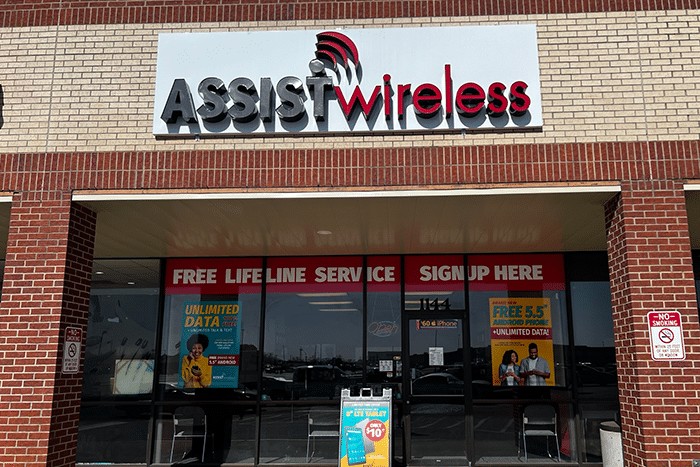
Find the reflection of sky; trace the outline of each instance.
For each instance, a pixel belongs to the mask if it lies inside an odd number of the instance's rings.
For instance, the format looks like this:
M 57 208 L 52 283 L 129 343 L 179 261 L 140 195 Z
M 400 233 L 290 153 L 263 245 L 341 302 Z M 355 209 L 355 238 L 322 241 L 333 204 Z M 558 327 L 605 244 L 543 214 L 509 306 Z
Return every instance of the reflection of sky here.
M 597 282 L 571 282 L 572 316 L 573 314 L 574 340 L 575 344 L 579 346 L 583 345 L 593 347 L 614 347 L 612 317 L 611 296 L 609 282 L 605 281 Z
M 267 295 L 265 341 L 264 354 L 284 360 L 321 361 L 339 357 L 346 361 L 355 361 L 361 359 L 362 339 L 362 293 L 347 293 L 342 296 L 314 297 L 280 293 Z

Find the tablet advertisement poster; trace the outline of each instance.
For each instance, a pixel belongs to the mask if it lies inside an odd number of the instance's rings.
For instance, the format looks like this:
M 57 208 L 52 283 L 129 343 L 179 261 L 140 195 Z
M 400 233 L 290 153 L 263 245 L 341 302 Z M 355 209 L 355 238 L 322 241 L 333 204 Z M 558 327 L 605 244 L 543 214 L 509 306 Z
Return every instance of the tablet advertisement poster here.
M 342 405 L 341 420 L 340 452 L 339 467 L 359 466 L 390 467 L 391 463 L 390 445 L 391 433 L 390 435 L 391 413 L 390 406 L 391 402 L 390 398 L 386 400 L 344 400 Z

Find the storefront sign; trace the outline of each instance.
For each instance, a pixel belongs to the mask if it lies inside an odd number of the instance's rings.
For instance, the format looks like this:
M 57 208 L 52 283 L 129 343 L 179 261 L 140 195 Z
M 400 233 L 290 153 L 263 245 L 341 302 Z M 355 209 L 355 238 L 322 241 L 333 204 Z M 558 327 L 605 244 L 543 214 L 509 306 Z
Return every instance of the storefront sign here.
M 685 349 L 683 341 L 683 332 L 681 318 L 681 314 L 676 311 L 656 311 L 648 313 L 648 320 L 653 360 L 685 360 Z
M 265 282 L 268 292 L 362 291 L 366 279 L 368 291 L 398 291 L 401 283 L 401 266 L 399 256 L 374 256 L 367 258 L 367 264 L 363 265 L 363 258 L 359 256 L 329 256 L 325 257 L 278 257 L 269 259 L 267 268 L 263 270 L 261 258 L 231 258 L 227 259 L 189 258 L 168 260 L 166 267 L 166 294 L 223 294 L 258 293 Z M 469 263 L 465 268 L 463 255 L 418 255 L 405 257 L 406 291 L 464 291 L 464 281 L 469 281 L 470 290 L 509 290 L 513 291 L 564 290 L 563 260 L 560 254 L 529 254 L 524 255 L 480 255 L 468 256 Z M 431 310 L 447 310 L 447 304 L 441 299 L 433 303 L 433 297 L 425 297 L 424 308 Z
M 375 29 L 236 32 L 160 34 L 159 38 L 153 128 L 154 136 L 211 136 L 286 133 L 334 133 L 496 129 L 522 129 L 542 126 L 542 119 L 536 27 L 532 25 L 501 25 L 433 28 L 397 28 Z
M 183 323 L 180 345 L 180 386 L 186 388 L 237 388 L 239 375 L 241 332 L 241 308 L 239 302 L 229 301 L 184 302 Z
M 64 340 L 64 348 L 62 364 L 62 374 L 75 374 L 79 372 L 82 339 L 82 329 L 74 327 L 68 327 L 65 329 Z
M 391 466 L 391 389 L 384 389 L 382 396 L 367 396 L 351 397 L 349 389 L 343 389 L 341 399 L 339 467 L 363 466 L 386 467 Z

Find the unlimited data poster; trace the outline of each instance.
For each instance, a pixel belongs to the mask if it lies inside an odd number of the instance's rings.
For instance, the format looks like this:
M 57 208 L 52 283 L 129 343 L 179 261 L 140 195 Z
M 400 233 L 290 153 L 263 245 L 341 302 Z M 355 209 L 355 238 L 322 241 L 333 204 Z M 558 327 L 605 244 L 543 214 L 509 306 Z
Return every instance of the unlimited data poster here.
M 182 333 L 180 348 L 180 387 L 189 388 L 238 388 L 241 335 L 241 307 L 237 301 L 203 301 L 199 302 L 184 302 Z
M 529 348 L 531 344 L 536 344 L 538 352 L 538 369 L 548 368 L 552 376 L 544 379 L 544 384 L 549 386 L 555 385 L 554 368 L 554 358 L 552 334 L 551 307 L 549 298 L 489 298 L 489 304 L 491 335 L 492 375 L 493 385 L 502 385 L 500 374 L 501 365 L 508 365 L 512 351 L 516 352 L 518 357 L 515 363 L 519 368 L 527 365 L 532 366 L 531 362 L 523 363 L 529 356 Z M 531 384 L 527 378 L 523 378 L 523 385 Z M 504 363 L 504 359 L 509 361 Z

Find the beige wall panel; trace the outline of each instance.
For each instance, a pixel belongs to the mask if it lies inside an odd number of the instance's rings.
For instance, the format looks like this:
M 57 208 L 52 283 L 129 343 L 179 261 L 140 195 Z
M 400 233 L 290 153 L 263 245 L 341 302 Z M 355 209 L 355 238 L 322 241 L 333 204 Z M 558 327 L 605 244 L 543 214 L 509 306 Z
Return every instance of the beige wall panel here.
M 700 133 L 700 11 L 599 13 L 584 15 L 544 15 L 507 17 L 390 19 L 340 22 L 339 27 L 364 27 L 441 26 L 468 24 L 536 23 L 538 28 L 544 122 L 541 132 L 473 133 L 367 136 L 258 137 L 194 140 L 156 140 L 150 132 L 158 32 L 324 28 L 328 24 L 309 22 L 222 24 L 108 25 L 9 29 L 0 31 L 0 80 L 4 93 L 0 139 L 0 152 L 79 151 L 129 151 L 298 148 L 329 147 L 395 147 L 551 143 L 697 139 Z

